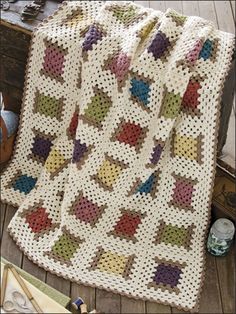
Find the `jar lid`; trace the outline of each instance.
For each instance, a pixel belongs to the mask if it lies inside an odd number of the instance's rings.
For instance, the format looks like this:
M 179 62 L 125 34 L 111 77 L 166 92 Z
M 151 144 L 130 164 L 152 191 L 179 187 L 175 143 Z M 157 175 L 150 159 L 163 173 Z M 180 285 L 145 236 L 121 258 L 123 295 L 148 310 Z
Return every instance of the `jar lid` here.
M 232 239 L 234 235 L 235 229 L 233 222 L 228 219 L 224 218 L 221 218 L 216 220 L 212 227 L 213 230 L 212 230 L 217 237 L 221 239 Z

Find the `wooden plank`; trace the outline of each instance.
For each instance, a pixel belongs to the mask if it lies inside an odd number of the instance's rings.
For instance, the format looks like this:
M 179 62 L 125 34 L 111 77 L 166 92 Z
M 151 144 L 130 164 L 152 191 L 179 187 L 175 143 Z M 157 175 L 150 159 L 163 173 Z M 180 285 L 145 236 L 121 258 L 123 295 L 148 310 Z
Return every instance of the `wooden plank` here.
M 165 1 L 166 3 L 166 8 L 171 8 L 180 13 L 182 13 L 182 1 Z
M 26 23 L 24 23 L 21 19 L 19 14 L 15 12 L 7 11 L 1 11 L 1 25 L 4 25 L 8 27 L 27 34 L 31 35 L 34 28 L 38 26 L 39 22 L 40 21 L 35 20 L 29 21 Z
M 235 21 L 235 1 L 233 0 L 234 1 L 230 1 L 231 5 L 232 13 Z
M 59 291 L 68 296 L 70 296 L 70 281 L 66 280 L 63 278 L 51 273 L 47 272 L 46 275 L 46 283 L 54 288 Z
M 138 4 L 145 7 L 149 7 L 149 1 L 134 1 L 134 3 Z
M 215 314 L 216 313 L 218 314 L 223 313 L 222 308 L 220 290 L 217 273 L 216 263 L 216 259 L 208 253 L 207 252 L 206 259 L 206 263 L 204 283 L 200 301 L 200 309 L 199 313 L 211 313 Z
M 146 313 L 154 314 L 152 313 L 159 314 L 163 314 L 167 313 L 167 314 L 171 313 L 171 307 L 169 306 L 167 306 L 153 302 L 146 302 Z
M 1 41 L 0 50 L 0 54 L 3 55 L 7 56 L 26 63 L 28 55 L 31 37 L 31 36 L 26 34 L 9 28 L 1 24 L 0 29 L 0 35 Z
M 154 8 L 152 9 L 158 10 L 164 12 L 166 11 L 166 1 L 150 1 L 150 8 Z
M 1 55 L 1 62 L 0 71 L 1 81 L 5 82 L 7 84 L 14 86 L 19 89 L 23 89 L 24 83 L 24 75 L 26 67 L 26 62 L 19 61 L 13 58 L 7 56 Z
M 51 0 L 47 1 L 44 7 L 43 12 L 38 14 L 37 19 L 42 21 L 44 19 L 53 14 L 57 9 L 60 4 L 61 3 L 59 3 L 55 1 L 49 1 Z
M 199 12 L 201 17 L 207 20 L 209 20 L 213 22 L 216 28 L 217 26 L 217 19 L 215 11 L 214 2 L 212 1 L 198 1 L 199 7 Z
M 224 257 L 222 257 L 216 258 L 216 262 L 218 274 L 220 288 L 222 300 L 223 312 L 228 314 L 229 313 L 236 313 L 235 304 L 235 292 L 236 294 L 235 287 L 235 252 L 233 246 L 232 248 L 228 255 Z
M 229 141 L 228 144 L 232 139 L 232 146 L 231 146 L 229 145 L 230 149 L 232 147 L 232 156 L 235 156 L 234 151 L 235 153 L 234 146 L 234 138 L 235 130 L 234 132 L 235 126 L 232 124 L 234 123 L 230 124 L 230 116 L 232 111 L 233 103 L 234 105 L 235 87 L 235 60 L 234 60 L 226 78 L 223 90 L 223 92 L 221 100 L 221 116 L 219 130 L 217 148 L 218 156 L 221 156 L 222 151 L 227 141 Z M 233 122 L 235 118 L 233 116 L 232 122 Z M 232 133 L 231 137 L 230 135 L 230 130 Z M 224 152 L 225 154 L 225 149 Z
M 145 302 L 141 300 L 137 300 L 133 299 L 123 296 L 121 298 L 121 313 L 145 313 Z
M 234 20 L 231 8 L 230 2 L 228 1 L 214 1 L 217 18 L 218 22 L 218 26 L 220 30 L 232 33 L 235 33 L 235 29 Z
M 1 255 L 10 262 L 14 263 L 16 266 L 21 267 L 23 254 L 10 236 L 8 232 L 7 233 L 7 228 L 17 209 L 13 207 L 8 205 L 6 208 L 5 218 L 4 223 L 2 239 L 1 250 Z
M 0 203 L 0 214 L 1 212 L 0 219 L 0 239 L 2 239 L 2 236 L 4 224 L 6 210 L 6 206 L 8 206 L 2 203 Z
M 120 295 L 105 291 L 105 290 L 96 289 L 96 309 L 101 312 L 112 314 L 113 313 L 121 313 L 121 297 Z
M 22 267 L 24 270 L 37 278 L 42 281 L 45 282 L 46 278 L 46 271 L 43 269 L 39 267 L 31 261 L 25 256 L 24 255 L 23 260 Z
M 183 14 L 185 15 L 192 16 L 199 16 L 199 9 L 198 2 L 196 1 L 182 1 L 183 10 Z
M 95 288 L 89 287 L 88 287 L 74 283 L 72 283 L 71 286 L 71 298 L 72 302 L 78 298 L 79 297 L 81 297 L 87 305 L 88 306 L 88 310 L 90 311 L 94 309 L 96 305 L 95 299 L 96 295 Z

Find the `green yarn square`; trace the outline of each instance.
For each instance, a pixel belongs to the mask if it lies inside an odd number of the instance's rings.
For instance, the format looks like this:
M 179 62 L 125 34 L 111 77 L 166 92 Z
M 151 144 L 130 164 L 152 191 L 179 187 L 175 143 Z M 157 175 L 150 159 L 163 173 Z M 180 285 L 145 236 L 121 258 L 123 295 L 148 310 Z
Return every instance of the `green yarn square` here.
M 78 246 L 71 238 L 68 234 L 63 234 L 55 243 L 52 249 L 52 251 L 55 255 L 60 257 L 64 259 L 65 260 L 69 260 L 71 259 L 78 248 Z
M 111 104 L 100 96 L 101 95 L 96 95 L 92 97 L 91 102 L 88 106 L 84 111 L 85 114 L 84 114 L 88 119 L 93 121 L 94 123 L 101 124 L 101 123 L 105 118 L 110 108 Z
M 180 227 L 174 226 L 169 224 L 165 226 L 161 237 L 161 241 L 167 244 L 177 245 L 179 247 L 183 246 L 185 241 L 188 236 L 188 232 L 187 231 L 184 227 Z
M 182 101 L 182 99 L 178 93 L 177 95 L 171 92 L 167 92 L 164 97 L 162 106 L 161 110 L 160 115 L 166 117 L 164 118 L 168 118 L 172 119 L 176 118 L 179 113 Z
M 125 10 L 120 9 L 114 10 L 114 13 L 113 13 L 116 18 L 121 22 L 125 24 L 125 23 L 129 23 L 134 17 L 135 19 L 136 13 L 136 9 L 134 7 L 130 7 Z
M 50 118 L 56 117 L 57 119 L 60 117 L 61 105 L 59 100 L 58 100 L 54 97 L 47 96 L 43 94 L 39 94 L 37 98 L 36 107 L 37 105 L 37 111 L 41 114 L 46 116 L 47 117 L 52 117 Z

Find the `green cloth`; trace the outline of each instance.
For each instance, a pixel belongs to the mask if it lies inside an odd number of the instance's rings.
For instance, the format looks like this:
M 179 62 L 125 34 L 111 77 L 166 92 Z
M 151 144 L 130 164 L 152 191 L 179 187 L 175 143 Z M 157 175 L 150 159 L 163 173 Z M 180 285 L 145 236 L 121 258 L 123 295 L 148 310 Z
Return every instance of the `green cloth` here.
M 70 301 L 70 298 L 53 288 L 48 285 L 35 277 L 16 266 L 12 263 L 8 262 L 7 260 L 2 257 L 1 258 L 1 262 L 4 264 L 9 263 L 13 265 L 21 276 L 26 280 L 37 288 L 49 297 L 64 307 L 66 307 Z

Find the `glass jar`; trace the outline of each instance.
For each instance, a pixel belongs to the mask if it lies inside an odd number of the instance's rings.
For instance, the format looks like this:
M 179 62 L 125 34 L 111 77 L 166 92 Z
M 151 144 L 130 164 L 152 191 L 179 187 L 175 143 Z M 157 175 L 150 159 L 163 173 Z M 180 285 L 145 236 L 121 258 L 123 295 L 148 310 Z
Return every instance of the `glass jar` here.
M 233 240 L 235 229 L 233 222 L 229 220 L 224 218 L 221 218 L 215 221 L 215 222 L 212 226 L 209 233 L 207 244 L 207 248 L 209 252 L 210 253 L 215 256 L 225 256 L 229 250 Z

